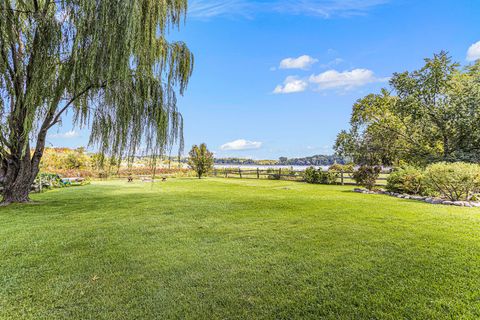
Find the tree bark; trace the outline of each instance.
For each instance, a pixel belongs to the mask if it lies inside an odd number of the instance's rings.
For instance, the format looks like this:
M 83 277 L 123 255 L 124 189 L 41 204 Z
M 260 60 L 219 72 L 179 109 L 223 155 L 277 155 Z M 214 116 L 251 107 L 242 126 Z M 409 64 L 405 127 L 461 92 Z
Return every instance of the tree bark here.
M 2 170 L 6 173 L 3 179 L 2 204 L 19 203 L 25 203 L 30 201 L 29 195 L 31 190 L 32 185 L 37 174 L 33 175 L 32 167 L 30 159 L 30 152 L 29 150 L 20 158 L 11 157 L 4 161 L 5 168 Z

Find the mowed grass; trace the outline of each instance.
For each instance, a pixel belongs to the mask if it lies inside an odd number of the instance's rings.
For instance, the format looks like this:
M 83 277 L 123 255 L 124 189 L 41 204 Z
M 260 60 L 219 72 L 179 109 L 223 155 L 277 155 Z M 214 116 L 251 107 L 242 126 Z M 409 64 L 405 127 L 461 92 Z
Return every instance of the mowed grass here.
M 172 179 L 163 183 L 96 182 L 89 186 L 56 190 L 32 196 L 37 203 L 0 208 L 0 318 L 5 319 L 480 319 L 480 209 L 437 206 L 379 195 L 365 195 L 351 192 L 352 187 L 310 185 L 294 182 L 223 179 Z

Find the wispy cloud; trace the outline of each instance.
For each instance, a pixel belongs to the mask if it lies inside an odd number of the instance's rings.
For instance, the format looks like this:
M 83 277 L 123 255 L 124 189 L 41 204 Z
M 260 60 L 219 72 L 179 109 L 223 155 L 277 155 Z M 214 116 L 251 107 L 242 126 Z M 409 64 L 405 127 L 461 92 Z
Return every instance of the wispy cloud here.
M 243 139 L 239 139 L 234 141 L 228 142 L 224 144 L 219 148 L 222 150 L 230 150 L 234 151 L 245 150 L 259 149 L 261 148 L 263 143 L 262 142 L 254 141 L 250 141 Z
M 200 19 L 208 19 L 221 16 L 230 16 L 228 17 L 238 16 L 249 17 L 254 11 L 252 5 L 248 1 L 242 0 L 194 0 L 190 2 L 189 7 L 188 13 L 190 17 Z
M 80 134 L 74 130 L 70 130 L 70 131 L 63 133 L 61 133 L 49 135 L 50 138 L 55 138 L 68 139 L 75 138 L 80 136 Z
M 480 41 L 478 41 L 470 46 L 467 52 L 467 61 L 475 61 L 479 59 L 480 59 Z
M 221 16 L 235 16 L 252 17 L 257 14 L 266 13 L 276 13 L 288 15 L 303 15 L 316 16 L 322 18 L 330 18 L 335 16 L 346 17 L 366 14 L 370 9 L 387 3 L 391 0 L 300 0 L 296 1 L 288 0 L 266 0 L 262 1 L 258 0 L 192 0 L 190 3 L 189 13 L 190 17 L 202 19 L 208 19 Z

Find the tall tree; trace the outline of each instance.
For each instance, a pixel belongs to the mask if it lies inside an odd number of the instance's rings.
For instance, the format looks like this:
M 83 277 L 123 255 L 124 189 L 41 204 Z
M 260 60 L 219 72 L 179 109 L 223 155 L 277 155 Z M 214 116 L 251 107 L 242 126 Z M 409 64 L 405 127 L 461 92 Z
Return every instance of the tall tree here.
M 213 153 L 208 150 L 206 144 L 202 143 L 200 146 L 194 145 L 189 153 L 188 163 L 191 168 L 196 172 L 199 179 L 213 168 L 214 162 L 214 158 Z
M 480 60 L 462 70 L 457 63 L 453 62 L 446 52 L 442 52 L 429 59 L 425 59 L 425 65 L 421 69 L 411 72 L 395 73 L 390 81 L 391 90 L 383 89 L 380 94 L 371 94 L 357 101 L 353 107 L 349 131 L 343 131 L 338 135 L 335 147 L 338 154 L 353 157 L 357 163 L 389 165 L 401 161 L 422 165 L 437 161 L 480 161 L 479 151 L 480 145 Z
M 182 127 L 182 118 L 176 106 L 176 92 L 184 93 L 193 67 L 193 56 L 183 42 L 168 42 L 166 36 L 171 27 L 179 27 L 187 13 L 187 0 L 33 0 L 29 1 L 11 0 L 1 0 L 0 6 L 0 175 L 4 185 L 3 202 L 28 202 L 30 187 L 38 172 L 48 130 L 60 123 L 65 113 L 70 111 L 77 126 L 91 125 L 90 143 L 97 146 L 101 153 L 116 157 L 133 157 L 140 145 L 159 155 L 166 146 L 177 143 L 183 148 Z

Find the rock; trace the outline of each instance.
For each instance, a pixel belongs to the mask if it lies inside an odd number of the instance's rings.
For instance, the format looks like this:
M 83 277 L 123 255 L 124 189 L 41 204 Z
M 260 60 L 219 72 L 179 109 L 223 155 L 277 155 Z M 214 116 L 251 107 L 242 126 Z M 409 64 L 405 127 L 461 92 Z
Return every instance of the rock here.
M 471 202 L 466 201 L 465 203 L 464 201 L 464 206 L 467 207 L 471 207 L 473 206 L 469 203 Z
M 442 204 L 444 200 L 440 199 L 432 199 L 431 205 L 432 204 Z
M 471 206 L 474 207 L 480 207 L 480 202 L 470 202 Z
M 464 206 L 464 202 L 462 201 L 455 201 L 454 200 L 453 205 L 458 206 Z
M 354 192 L 362 193 L 363 191 L 363 189 L 359 188 L 354 188 Z
M 428 203 L 432 203 L 433 198 L 432 200 L 432 198 L 427 198 L 423 200 Z
M 405 199 L 409 199 L 412 198 L 408 195 L 405 195 L 404 198 Z
M 443 201 L 442 204 L 445 205 L 452 205 L 455 204 L 451 201 Z

